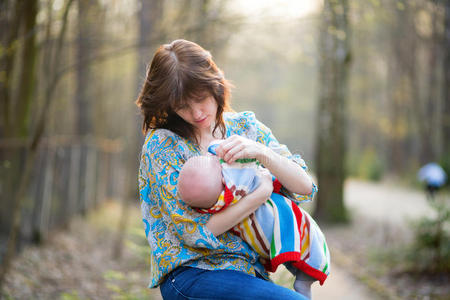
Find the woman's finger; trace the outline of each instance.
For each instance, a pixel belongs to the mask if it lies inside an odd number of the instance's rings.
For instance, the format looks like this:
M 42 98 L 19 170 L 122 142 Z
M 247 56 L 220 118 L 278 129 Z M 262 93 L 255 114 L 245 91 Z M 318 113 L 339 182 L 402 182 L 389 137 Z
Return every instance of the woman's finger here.
M 235 161 L 238 157 L 235 155 L 238 155 L 240 151 L 242 151 L 243 150 L 245 146 L 243 144 L 237 143 L 237 144 L 230 148 L 225 154 L 223 158 L 226 162 L 230 163 Z
M 223 141 L 220 145 L 216 150 L 218 156 L 222 158 L 227 162 L 232 162 L 240 158 L 255 158 L 257 153 L 258 149 L 257 143 L 251 140 L 244 137 L 234 135 L 230 137 Z
M 220 146 L 225 147 L 227 144 L 235 142 L 235 141 L 240 139 L 241 137 L 237 135 L 232 135 L 230 136 L 221 142 Z
M 233 139 L 231 140 L 226 140 L 220 144 L 221 145 L 217 148 L 218 150 L 218 155 L 223 158 L 225 157 L 225 156 L 228 152 L 230 150 L 234 147 L 239 144 L 239 140 Z

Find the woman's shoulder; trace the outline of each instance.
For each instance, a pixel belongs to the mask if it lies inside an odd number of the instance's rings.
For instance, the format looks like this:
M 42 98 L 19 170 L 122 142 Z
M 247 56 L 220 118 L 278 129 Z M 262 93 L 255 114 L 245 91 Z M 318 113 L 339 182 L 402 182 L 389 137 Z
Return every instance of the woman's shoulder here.
M 157 139 L 178 138 L 179 136 L 173 132 L 167 129 L 162 128 L 158 128 L 156 129 L 151 129 L 147 132 L 146 137 L 146 142 L 149 141 L 153 141 Z
M 228 128 L 232 131 L 238 130 L 241 129 L 243 130 L 255 127 L 257 124 L 257 120 L 254 112 L 250 111 L 245 111 L 241 112 L 225 112 L 224 115 L 224 120 Z
M 250 139 L 258 141 L 265 144 L 270 142 L 266 139 L 271 136 L 271 131 L 269 127 L 268 127 L 257 119 L 254 112 L 250 111 L 244 111 L 242 112 L 234 112 L 228 113 L 224 115 L 224 120 L 226 124 L 227 128 L 227 135 L 229 136 L 235 134 L 244 136 Z
M 158 128 L 160 129 L 152 129 L 147 132 L 144 143 L 142 149 L 143 152 L 152 153 L 156 153 L 160 152 L 165 149 L 178 147 L 180 143 L 184 143 L 183 139 L 179 136 L 171 131 L 167 129 Z
M 233 112 L 224 112 L 224 119 L 225 121 L 244 120 L 251 120 L 256 119 L 255 114 L 255 113 L 251 111 L 247 111 L 237 112 L 231 111 Z

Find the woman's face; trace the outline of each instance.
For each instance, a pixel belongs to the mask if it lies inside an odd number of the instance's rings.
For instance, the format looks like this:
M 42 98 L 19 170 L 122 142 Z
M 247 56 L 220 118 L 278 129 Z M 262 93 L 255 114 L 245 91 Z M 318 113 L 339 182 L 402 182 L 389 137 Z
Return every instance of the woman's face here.
M 175 110 L 178 116 L 179 116 L 188 123 L 192 125 L 199 130 L 209 128 L 214 124 L 218 107 L 217 103 L 212 95 L 209 95 L 205 97 L 198 100 L 193 100 L 188 102 L 186 106 Z

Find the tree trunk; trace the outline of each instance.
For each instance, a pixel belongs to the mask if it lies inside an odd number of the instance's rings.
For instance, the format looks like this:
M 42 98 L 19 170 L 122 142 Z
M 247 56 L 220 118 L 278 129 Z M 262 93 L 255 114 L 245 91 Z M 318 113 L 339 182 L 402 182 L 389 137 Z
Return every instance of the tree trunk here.
M 441 70 L 439 64 L 441 57 L 439 46 L 439 38 L 436 20 L 439 20 L 436 15 L 436 11 L 433 11 L 433 34 L 430 43 L 428 58 L 429 63 L 428 90 L 425 107 L 424 120 L 429 120 L 427 123 L 427 130 L 426 134 L 429 140 L 429 145 L 423 145 L 422 154 L 422 163 L 427 163 L 431 161 L 436 161 L 438 158 L 438 153 L 440 153 L 440 149 L 438 147 L 437 138 L 439 135 L 439 123 L 440 119 L 439 103 L 438 95 L 439 95 L 438 89 L 439 85 L 437 83 L 439 82 L 437 77 L 438 73 L 437 70 Z
M 26 138 L 29 134 L 30 108 L 34 95 L 33 95 L 35 84 L 35 70 L 37 53 L 35 28 L 38 6 L 38 2 L 33 0 L 19 1 L 15 3 L 15 16 L 10 25 L 18 27 L 6 38 L 7 45 L 11 50 L 2 59 L 1 63 L 7 79 L 1 89 L 3 99 L 2 104 L 5 110 L 2 115 L 5 119 L 3 124 L 5 137 Z M 3 204 L 5 209 L 2 215 L 2 223 L 6 224 L 9 231 L 9 224 L 11 224 L 11 214 L 6 212 L 11 211 L 13 196 L 15 192 L 12 188 L 18 182 L 22 172 L 24 151 L 20 148 L 16 149 L 12 148 L 6 148 L 1 154 L 3 160 L 10 165 L 6 173 L 1 175 L 5 183 L 4 200 Z M 12 91 L 11 80 L 14 70 L 14 59 L 16 51 L 21 54 L 18 72 L 18 79 L 17 96 L 12 99 Z M 17 50 L 20 44 L 21 51 Z M 22 10 L 20 13 L 16 10 Z
M 29 133 L 29 125 L 30 113 L 29 109 L 34 97 L 33 93 L 34 89 L 36 57 L 37 53 L 35 28 L 38 2 L 31 0 L 29 1 L 19 1 L 15 3 L 15 8 L 14 19 L 10 20 L 11 25 L 18 27 L 11 30 L 12 33 L 6 38 L 5 45 L 10 48 L 11 52 L 8 51 L 2 59 L 1 63 L 7 79 L 1 89 L 3 99 L 2 104 L 5 110 L 2 114 L 2 120 L 5 116 L 3 126 L 5 137 L 26 138 Z M 5 188 L 2 194 L 3 199 L 2 204 L 3 208 L 1 216 L 2 220 L 1 222 L 5 227 L 6 231 L 10 231 L 10 226 L 12 223 L 12 216 L 11 212 L 14 206 L 13 200 L 15 193 L 14 188 L 19 180 L 23 170 L 24 153 L 23 148 L 6 148 L 1 152 L 2 159 L 9 164 L 8 170 L 0 176 Z M 12 93 L 11 78 L 14 71 L 14 59 L 16 52 L 21 53 L 18 74 L 18 93 L 14 100 L 12 98 Z M 20 44 L 21 51 L 17 51 Z M 20 13 L 16 10 L 22 10 Z M 23 10 L 26 5 L 27 9 Z
M 1 113 L 0 136 L 8 137 L 13 135 L 11 128 L 11 115 L 12 111 L 11 107 L 12 103 L 11 98 L 11 80 L 13 76 L 15 58 L 17 51 L 21 16 L 23 9 L 24 1 L 17 0 L 19 1 L 13 1 L 12 15 L 9 19 L 8 13 L 10 10 L 11 1 L 4 1 L 0 6 L 0 26 L 3 28 L 7 28 L 9 29 L 0 31 L 0 36 L 1 48 L 9 50 L 0 55 L 0 70 L 3 74 L 0 78 L 0 93 Z
M 412 147 L 408 143 L 411 128 L 408 114 L 412 114 L 416 112 L 415 118 L 420 118 L 420 111 L 422 111 L 416 81 L 416 72 L 415 68 L 417 48 L 413 37 L 411 33 L 411 11 L 409 7 L 402 9 L 397 9 L 395 3 L 391 5 L 392 15 L 392 21 L 389 30 L 388 74 L 387 79 L 389 101 L 388 102 L 388 114 L 390 121 L 390 126 L 391 130 L 389 138 L 389 160 L 388 164 L 390 172 L 398 174 L 407 171 L 409 163 L 408 158 L 410 157 L 409 153 Z M 417 139 L 424 139 L 424 125 L 422 121 L 417 127 Z M 420 151 L 424 148 L 420 147 Z
M 123 241 L 125 236 L 129 214 L 130 201 L 134 202 L 138 196 L 136 180 L 138 176 L 140 145 L 142 145 L 140 118 L 138 118 L 137 107 L 132 110 L 132 116 L 134 116 L 129 123 L 125 133 L 126 137 L 125 160 L 126 164 L 125 168 L 127 175 L 125 179 L 124 195 L 121 196 L 122 206 L 122 211 L 115 243 L 112 254 L 115 259 L 120 258 L 122 253 Z M 151 59 L 151 53 L 147 50 L 155 44 L 155 39 L 159 21 L 162 13 L 162 0 L 141 0 L 141 9 L 138 14 L 139 16 L 139 30 L 138 37 L 139 43 L 138 55 L 137 74 L 136 81 L 138 86 L 137 93 L 142 84 L 140 78 L 145 78 L 146 63 Z M 142 45 L 148 45 L 149 47 L 142 47 Z
M 86 143 L 89 137 L 93 135 L 93 117 L 94 89 L 96 85 L 92 83 L 94 79 L 93 69 L 88 62 L 90 57 L 94 56 L 99 47 L 99 44 L 94 45 L 94 41 L 97 36 L 96 32 L 98 24 L 96 20 L 99 10 L 99 5 L 97 1 L 85 0 L 78 0 L 77 49 L 77 59 L 78 63 L 76 71 L 76 83 L 75 100 L 74 102 L 76 115 L 75 134 L 79 137 L 81 142 L 79 182 L 77 189 L 77 204 L 76 211 L 80 212 L 84 215 L 88 208 L 86 203 L 91 202 L 86 199 L 86 181 L 87 159 L 88 147 Z M 96 81 L 100 80 L 97 77 Z
M 34 97 L 33 93 L 35 86 L 35 74 L 37 49 L 36 44 L 36 17 L 38 9 L 38 2 L 34 0 L 25 1 L 26 8 L 23 13 L 23 48 L 21 60 L 22 64 L 18 81 L 20 85 L 15 103 L 16 103 L 14 110 L 15 127 L 16 136 L 25 137 L 29 135 L 30 107 Z
M 344 206 L 343 191 L 345 176 L 346 134 L 346 101 L 348 90 L 348 75 L 351 61 L 349 27 L 347 16 L 348 12 L 348 0 L 333 1 L 325 0 L 319 47 L 320 54 L 319 87 L 319 106 L 317 120 L 317 137 L 316 161 L 319 190 L 315 215 L 319 221 L 330 222 L 347 222 L 347 214 Z
M 444 52 L 444 69 L 443 98 L 443 104 L 442 131 L 443 148 L 441 162 L 445 169 L 448 175 L 450 175 L 450 1 L 444 1 L 445 5 L 445 24 L 443 45 L 442 48 Z
M 20 233 L 21 215 L 24 197 L 27 189 L 31 171 L 37 155 L 37 148 L 40 142 L 46 126 L 46 122 L 53 98 L 53 93 L 56 86 L 56 76 L 57 72 L 56 70 L 51 74 L 45 74 L 54 80 L 46 88 L 46 97 L 43 109 L 37 119 L 31 139 L 31 142 L 27 144 L 27 148 L 24 157 L 23 167 L 21 169 L 20 176 L 19 185 L 12 196 L 13 202 L 13 207 L 10 211 L 12 223 L 8 237 L 7 247 L 6 252 L 3 258 L 0 273 L 0 294 L 2 291 L 2 286 L 10 265 L 11 261 L 15 254 L 17 241 L 17 237 Z M 59 46 L 55 54 L 55 61 L 58 61 L 61 50 L 61 46 L 65 35 L 69 9 L 73 0 L 68 0 L 66 5 L 59 36 L 58 35 Z M 35 12 L 34 16 L 28 13 L 27 16 L 34 18 L 34 25 L 36 21 L 37 9 L 38 0 L 27 0 L 27 6 L 28 8 L 35 7 Z M 31 24 L 29 20 L 24 23 Z M 28 3 L 33 1 L 35 3 Z M 33 46 L 35 50 L 37 48 Z M 18 83 L 23 84 L 23 82 Z
M 0 137 L 8 138 L 14 136 L 11 122 L 12 118 L 11 80 L 13 76 L 15 58 L 18 46 L 19 32 L 23 1 L 16 1 L 12 4 L 11 1 L 5 1 L 0 4 L 0 26 L 9 30 L 0 30 L 0 47 L 9 51 L 4 51 L 0 58 Z M 10 211 L 12 206 L 13 191 L 12 186 L 19 172 L 18 168 L 16 167 L 18 158 L 17 149 L 5 147 L 0 149 L 0 183 L 3 188 L 0 197 L 3 208 L 0 213 L 0 230 L 3 234 L 9 232 L 11 217 Z M 14 12 L 9 16 L 10 11 Z
M 10 118 L 13 125 L 10 129 L 12 133 L 11 136 L 20 137 L 25 137 L 29 134 L 30 106 L 34 95 L 36 58 L 37 53 L 36 40 L 36 18 L 38 10 L 38 0 L 27 0 L 20 4 L 27 8 L 20 15 L 20 29 L 22 29 L 22 53 L 21 60 L 22 62 L 18 80 L 20 86 L 13 110 L 14 118 Z M 23 198 L 27 187 L 24 183 L 19 180 L 23 173 L 28 174 L 31 168 L 31 162 L 24 165 L 22 159 L 23 151 L 10 151 L 9 161 L 12 162 L 11 169 L 9 173 L 9 187 L 21 182 L 18 191 L 12 190 L 10 194 L 10 198 L 13 202 L 11 206 L 6 203 L 1 203 L 6 207 L 9 214 L 7 218 L 9 226 L 8 244 L 4 258 L 2 260 L 2 267 L 0 271 L 0 293 L 1 291 L 5 276 L 16 250 L 17 238 L 20 233 L 20 216 L 22 208 L 21 201 L 17 201 L 18 197 Z M 5 91 L 9 92 L 9 86 L 5 86 Z M 11 61 L 6 61 L 7 67 Z M 12 72 L 12 69 L 8 71 Z

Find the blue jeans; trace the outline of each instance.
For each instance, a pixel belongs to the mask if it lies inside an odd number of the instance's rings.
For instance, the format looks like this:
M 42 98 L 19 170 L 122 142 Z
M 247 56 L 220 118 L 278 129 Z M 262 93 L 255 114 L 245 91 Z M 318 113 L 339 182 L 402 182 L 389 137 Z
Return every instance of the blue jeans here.
M 166 279 L 161 285 L 160 288 L 163 299 L 173 300 L 182 299 L 222 299 L 231 300 L 236 299 L 267 300 L 272 299 L 277 300 L 281 299 L 286 300 L 308 300 L 304 296 L 292 290 L 282 287 L 264 279 L 252 276 L 242 272 L 229 270 L 205 270 L 197 268 L 187 267 L 179 267 L 170 273 Z

